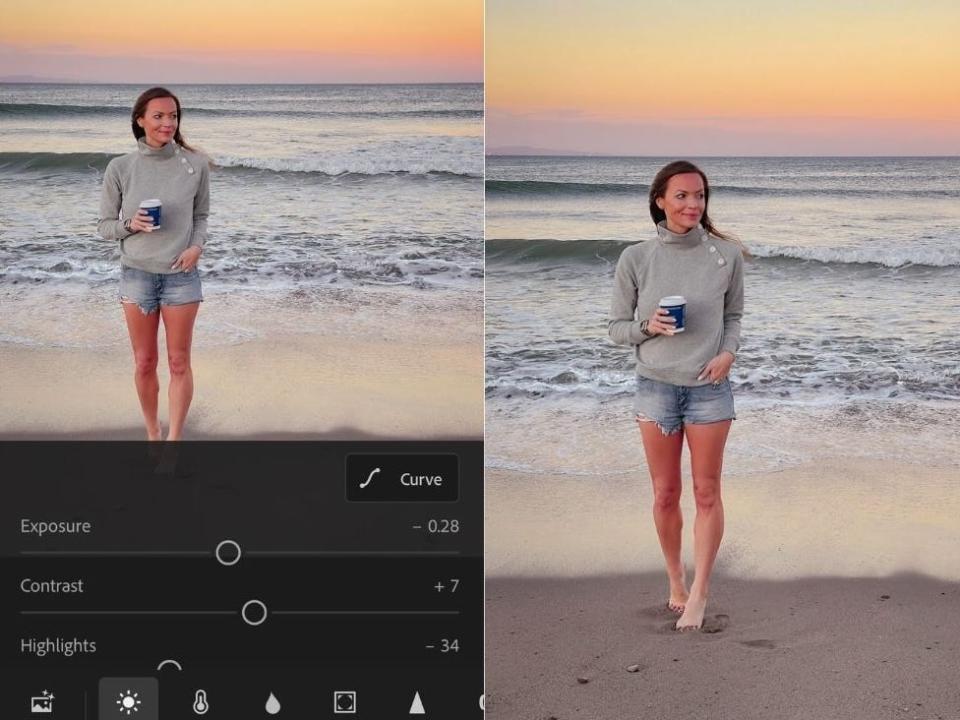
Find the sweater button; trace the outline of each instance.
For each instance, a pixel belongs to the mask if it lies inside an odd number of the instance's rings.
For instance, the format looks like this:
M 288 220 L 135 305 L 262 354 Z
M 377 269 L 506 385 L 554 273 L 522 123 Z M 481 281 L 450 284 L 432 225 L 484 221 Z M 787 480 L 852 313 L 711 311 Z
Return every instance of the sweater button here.
M 193 168 L 189 168 L 188 171 L 189 174 L 193 174 L 194 173 L 194 169 Z
M 716 252 L 716 247 L 714 246 L 710 246 L 709 251 L 709 252 L 714 253 Z
M 185 158 L 181 158 L 181 163 L 186 164 L 187 162 Z
M 725 261 L 726 262 L 724 259 L 720 258 L 717 263 L 721 266 L 725 265 Z

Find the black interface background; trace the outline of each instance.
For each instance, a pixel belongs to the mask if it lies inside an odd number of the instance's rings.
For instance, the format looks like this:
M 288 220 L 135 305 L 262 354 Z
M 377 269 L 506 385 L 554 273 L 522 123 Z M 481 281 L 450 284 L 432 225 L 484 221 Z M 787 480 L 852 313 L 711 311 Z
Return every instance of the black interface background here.
M 27 695 L 57 684 L 62 701 L 53 717 L 84 717 L 96 714 L 94 700 L 99 677 L 160 677 L 162 717 L 188 717 L 194 691 L 202 686 L 210 695 L 209 717 L 262 717 L 267 693 L 276 691 L 290 717 L 323 717 L 333 713 L 332 690 L 357 690 L 357 716 L 406 716 L 413 692 L 420 692 L 429 714 L 479 712 L 483 661 L 483 559 L 482 442 L 228 442 L 167 445 L 164 457 L 146 443 L 4 443 L 0 448 L 5 490 L 0 512 L 3 603 L 2 661 L 6 675 L 25 691 L 13 698 L 14 717 L 26 716 Z M 346 456 L 353 454 L 409 455 L 454 454 L 459 458 L 459 499 L 455 502 L 346 502 Z M 94 639 L 97 653 L 38 657 L 20 652 L 23 638 Z M 38 538 L 20 533 L 21 519 L 91 521 L 92 534 Z M 83 595 L 25 595 L 18 585 L 24 579 L 85 579 Z M 253 598 L 268 606 L 267 620 L 256 628 L 242 621 L 240 607 Z M 242 547 L 241 561 L 228 568 L 217 561 L 213 548 L 228 538 Z M 177 659 L 184 671 L 155 668 L 165 658 Z M 97 614 L 46 615 L 65 609 Z M 440 650 L 455 639 L 456 650 Z

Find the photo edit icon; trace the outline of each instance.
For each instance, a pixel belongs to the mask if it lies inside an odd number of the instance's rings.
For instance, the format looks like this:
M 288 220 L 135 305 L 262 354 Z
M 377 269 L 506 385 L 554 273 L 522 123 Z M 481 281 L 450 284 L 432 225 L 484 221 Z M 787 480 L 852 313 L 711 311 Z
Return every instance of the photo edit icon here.
M 357 700 L 355 691 L 334 691 L 334 714 L 356 714 L 357 710 Z
M 41 696 L 35 696 L 30 698 L 30 710 L 31 714 L 53 714 L 53 705 L 54 695 L 45 689 Z

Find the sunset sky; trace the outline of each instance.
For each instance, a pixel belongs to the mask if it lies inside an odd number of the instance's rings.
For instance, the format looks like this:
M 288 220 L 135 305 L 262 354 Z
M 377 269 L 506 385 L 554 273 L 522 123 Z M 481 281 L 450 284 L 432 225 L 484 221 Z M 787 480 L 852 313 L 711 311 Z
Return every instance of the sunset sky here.
M 326 0 L 168 0 L 156 3 L 133 3 L 116 0 L 5 0 L 0 6 L 0 78 L 25 77 L 92 82 L 224 82 L 304 83 L 349 82 L 480 82 L 482 78 L 483 0 L 352 0 L 343 3 Z
M 486 38 L 487 152 L 724 155 L 839 155 L 960 154 L 960 5 L 952 0 L 893 1 L 809 0 L 764 3 L 757 0 L 659 0 L 486 0 Z

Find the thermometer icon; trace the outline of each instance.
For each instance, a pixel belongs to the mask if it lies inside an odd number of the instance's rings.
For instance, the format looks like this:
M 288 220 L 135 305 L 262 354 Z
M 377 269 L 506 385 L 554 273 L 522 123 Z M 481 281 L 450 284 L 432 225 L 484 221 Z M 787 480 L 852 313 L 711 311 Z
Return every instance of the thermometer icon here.
M 207 713 L 209 709 L 209 705 L 207 699 L 206 691 L 201 689 L 196 691 L 193 707 L 194 712 L 198 715 L 203 715 Z

